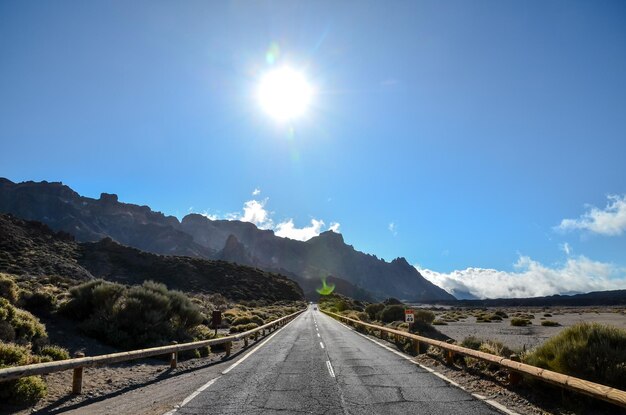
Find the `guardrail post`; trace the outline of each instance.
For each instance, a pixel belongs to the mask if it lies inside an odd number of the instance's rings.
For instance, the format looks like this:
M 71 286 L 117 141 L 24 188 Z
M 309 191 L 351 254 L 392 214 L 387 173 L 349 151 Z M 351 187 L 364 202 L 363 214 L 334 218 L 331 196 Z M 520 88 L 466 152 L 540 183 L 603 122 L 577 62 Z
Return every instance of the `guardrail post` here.
M 229 342 L 225 343 L 225 350 L 226 352 L 225 357 L 229 357 L 231 354 L 232 342 Z
M 254 340 L 257 341 L 258 339 L 259 333 L 258 331 L 254 333 Z
M 248 346 L 248 336 L 245 336 L 244 339 L 244 347 L 247 348 Z
M 508 377 L 509 385 L 515 386 L 519 383 L 522 377 L 519 373 L 509 369 L 508 373 Z M 509 359 L 513 361 L 520 362 L 521 360 L 519 356 L 515 354 L 514 354 L 509 357 Z
M 451 365 L 453 364 L 454 358 L 454 352 L 447 350 L 444 349 L 445 358 L 446 360 L 446 364 Z M 452 342 L 454 342 L 450 339 L 445 342 L 451 344 Z
M 413 339 L 412 342 L 412 347 L 413 351 L 416 356 L 420 354 L 420 342 L 417 340 Z
M 72 389 L 72 393 L 77 395 L 82 393 L 83 366 L 82 367 L 74 368 L 73 372 Z M 82 352 L 76 352 L 74 355 L 75 358 L 80 358 L 85 357 L 85 354 Z
M 177 367 L 178 357 L 178 353 L 179 352 L 175 351 L 171 353 L 170 364 L 170 368 L 172 369 L 176 369 Z M 171 343 L 173 345 L 177 344 L 176 340 Z

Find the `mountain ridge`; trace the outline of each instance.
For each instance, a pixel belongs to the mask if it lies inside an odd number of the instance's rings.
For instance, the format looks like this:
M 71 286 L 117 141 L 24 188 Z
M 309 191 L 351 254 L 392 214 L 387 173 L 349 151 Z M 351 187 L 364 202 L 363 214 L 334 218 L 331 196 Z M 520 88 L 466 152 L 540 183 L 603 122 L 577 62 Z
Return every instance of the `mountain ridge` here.
M 200 214 L 188 214 L 180 221 L 175 217 L 152 211 L 149 207 L 120 202 L 115 194 L 102 193 L 99 199 L 85 197 L 59 182 L 29 182 L 15 183 L 7 179 L 0 179 L 0 212 L 9 213 L 25 219 L 41 221 L 55 230 L 68 232 L 82 242 L 95 242 L 108 237 L 122 244 L 151 253 L 211 259 L 223 259 L 273 272 L 283 270 L 303 286 L 314 287 L 322 278 L 331 276 L 339 281 L 338 289 L 375 298 L 395 297 L 410 301 L 455 300 L 452 295 L 428 281 L 403 258 L 387 262 L 372 255 L 361 252 L 346 244 L 341 234 L 329 231 L 303 242 L 276 236 L 273 231 L 260 229 L 251 223 L 232 220 L 212 220 Z M 306 289 L 309 298 L 315 291 Z
M 213 294 L 219 293 L 233 300 L 299 301 L 304 298 L 303 292 L 297 283 L 281 275 L 264 271 L 251 267 L 223 261 L 181 256 L 172 256 L 150 253 L 119 244 L 108 237 L 96 242 L 77 243 L 72 236 L 64 232 L 55 232 L 46 225 L 39 222 L 24 220 L 8 214 L 0 214 L 0 272 L 18 275 L 25 275 L 35 278 L 42 276 L 57 276 L 86 281 L 96 278 L 132 285 L 142 284 L 144 280 L 152 280 L 166 284 L 169 288 L 190 292 Z

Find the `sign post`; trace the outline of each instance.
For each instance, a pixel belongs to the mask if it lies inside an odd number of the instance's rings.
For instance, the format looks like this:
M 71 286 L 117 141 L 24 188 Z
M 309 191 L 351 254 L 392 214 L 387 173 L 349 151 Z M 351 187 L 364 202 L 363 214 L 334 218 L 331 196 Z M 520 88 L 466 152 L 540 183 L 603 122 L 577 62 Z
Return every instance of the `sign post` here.
M 412 326 L 415 320 L 414 317 L 414 310 L 412 309 L 405 309 L 405 322 L 409 324 L 408 325 L 409 332 L 411 332 Z
M 216 310 L 212 312 L 211 326 L 215 331 L 215 335 L 217 335 L 217 331 L 218 327 L 222 324 L 222 315 L 221 311 L 217 310 Z

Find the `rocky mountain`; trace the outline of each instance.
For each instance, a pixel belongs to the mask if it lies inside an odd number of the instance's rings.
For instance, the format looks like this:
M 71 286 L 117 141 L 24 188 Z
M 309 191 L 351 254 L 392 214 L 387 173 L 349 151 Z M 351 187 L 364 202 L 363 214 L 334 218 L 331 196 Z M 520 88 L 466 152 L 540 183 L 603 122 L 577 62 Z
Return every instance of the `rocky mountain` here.
M 0 212 L 10 213 L 26 219 L 42 221 L 55 230 L 69 232 L 82 242 L 93 242 L 108 236 L 119 243 L 153 253 L 218 259 L 256 267 L 271 272 L 279 272 L 299 282 L 310 299 L 323 277 L 332 276 L 337 282 L 337 291 L 347 295 L 353 294 L 363 299 L 395 297 L 410 301 L 454 300 L 453 296 L 423 278 L 421 274 L 402 257 L 389 262 L 358 251 L 344 242 L 342 235 L 331 231 L 325 232 L 305 242 L 278 237 L 270 230 L 262 230 L 247 222 L 210 219 L 198 214 L 187 215 L 179 222 L 177 218 L 154 212 L 148 207 L 118 202 L 116 195 L 103 193 L 99 199 L 83 197 L 61 183 L 35 182 L 14 183 L 6 179 L 0 179 Z
M 59 182 L 25 182 L 16 184 L 6 179 L 0 178 L 0 213 L 10 213 L 23 219 L 41 221 L 57 231 L 64 231 L 74 235 L 79 242 L 94 242 L 109 237 L 123 244 L 149 252 L 170 255 L 182 255 L 196 257 L 212 258 L 216 253 L 194 242 L 192 237 L 179 229 L 179 222 L 177 218 L 152 211 L 148 206 L 120 203 L 116 194 L 102 193 L 99 199 L 83 197 L 68 187 Z
M 72 236 L 64 232 L 55 232 L 42 223 L 22 220 L 11 215 L 0 214 L 0 272 L 36 277 L 57 275 L 74 279 L 85 280 L 97 277 L 126 284 L 139 284 L 148 279 L 166 284 L 169 288 L 190 292 L 219 293 L 234 300 L 303 300 L 303 292 L 295 282 L 281 275 L 266 272 L 252 267 L 234 264 L 229 262 L 182 256 L 170 256 L 144 252 L 137 249 L 121 245 L 108 238 L 95 242 L 77 243 Z

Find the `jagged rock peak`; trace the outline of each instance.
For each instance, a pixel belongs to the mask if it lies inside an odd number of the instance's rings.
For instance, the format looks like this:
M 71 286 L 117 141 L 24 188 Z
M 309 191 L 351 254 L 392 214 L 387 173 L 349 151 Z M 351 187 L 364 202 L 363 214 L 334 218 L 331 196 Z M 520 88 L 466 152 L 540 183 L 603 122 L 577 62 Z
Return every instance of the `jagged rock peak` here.
M 100 201 L 107 203 L 117 203 L 118 201 L 118 197 L 116 194 L 102 193 L 101 193 L 100 197 Z
M 333 230 L 330 230 L 322 232 L 315 238 L 311 238 L 314 239 L 318 238 L 321 240 L 326 240 L 344 243 L 344 241 L 343 237 L 341 233 L 334 232 Z
M 410 265 L 407 260 L 403 257 L 397 257 L 399 258 L 395 258 L 391 263 L 396 265 L 405 266 L 410 266 Z

